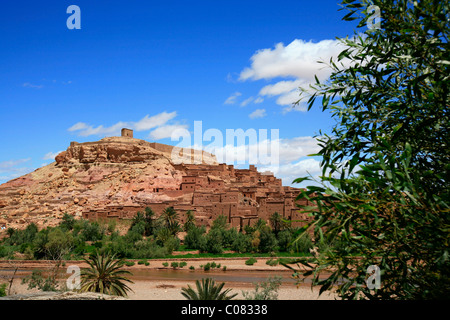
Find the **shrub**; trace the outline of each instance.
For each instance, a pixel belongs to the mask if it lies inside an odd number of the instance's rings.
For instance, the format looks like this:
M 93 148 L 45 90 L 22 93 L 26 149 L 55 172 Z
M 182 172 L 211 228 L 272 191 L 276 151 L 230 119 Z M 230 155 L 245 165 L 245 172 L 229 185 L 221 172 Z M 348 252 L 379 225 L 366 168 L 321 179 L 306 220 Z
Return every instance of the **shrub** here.
M 304 233 L 292 242 L 291 246 L 292 250 L 296 251 L 297 252 L 309 253 L 309 249 L 312 249 L 314 246 L 310 236 L 308 233 Z
M 84 238 L 85 241 L 94 241 L 101 240 L 103 237 L 105 229 L 101 227 L 98 222 L 87 222 L 84 227 L 81 233 Z
M 174 270 L 175 269 L 179 267 L 179 263 L 174 261 L 175 262 L 171 262 L 171 266 Z
M 165 267 L 168 267 L 169 263 L 168 262 L 164 262 L 161 264 Z
M 195 270 L 195 268 L 192 264 L 189 268 L 191 270 Z
M 246 265 L 252 265 L 258 261 L 256 259 L 252 257 L 253 258 L 250 258 L 247 260 L 245 262 Z
M 133 261 L 126 261 L 123 263 L 127 266 L 134 266 L 135 264 L 135 262 Z
M 219 254 L 223 252 L 223 241 L 222 232 L 218 229 L 211 229 L 207 235 L 206 240 L 206 247 L 199 250 L 214 254 Z
M 173 252 L 174 251 L 178 249 L 180 245 L 180 241 L 177 237 L 173 236 L 170 236 L 164 243 L 164 248 L 166 248 L 168 253 L 168 254 L 172 254 Z
M 0 297 L 2 297 L 6 296 L 6 289 L 7 285 L 5 282 L 4 284 L 0 284 Z
M 270 259 L 266 261 L 266 264 L 270 266 L 274 266 L 278 265 L 279 261 L 276 259 Z
M 180 268 L 182 268 L 186 266 L 187 264 L 187 262 L 185 261 L 183 261 L 179 263 Z
M 270 277 L 267 281 L 260 283 L 255 283 L 255 291 L 251 292 L 242 292 L 243 296 L 244 296 L 245 300 L 278 300 L 278 295 L 277 291 L 281 285 L 281 277 L 277 276 L 278 277 Z
M 207 264 L 203 266 L 204 271 L 209 271 L 211 267 L 211 265 L 212 264 L 208 263 Z
M 32 274 L 22 279 L 22 284 L 28 283 L 28 289 L 31 289 L 36 288 L 43 291 L 57 291 L 58 289 L 58 284 L 54 276 L 49 275 L 46 279 L 43 275 L 41 270 L 33 270 Z
M 232 250 L 241 253 L 247 253 L 252 251 L 252 245 L 251 241 L 252 241 L 251 235 L 248 234 L 238 233 L 234 240 L 233 241 L 231 247 Z
M 286 252 L 290 249 L 293 249 L 290 247 L 291 241 L 292 243 L 293 237 L 292 232 L 288 230 L 281 230 L 277 235 L 277 240 L 280 253 L 281 252 Z
M 66 230 L 72 230 L 76 222 L 75 218 L 71 215 L 66 213 L 63 214 L 62 220 L 60 224 L 60 227 Z
M 200 250 L 205 247 L 206 247 L 206 239 L 204 235 L 206 232 L 206 228 L 203 226 L 199 227 L 195 226 L 191 226 L 188 231 L 184 239 L 184 243 L 186 247 L 187 248 L 192 249 L 196 249 Z

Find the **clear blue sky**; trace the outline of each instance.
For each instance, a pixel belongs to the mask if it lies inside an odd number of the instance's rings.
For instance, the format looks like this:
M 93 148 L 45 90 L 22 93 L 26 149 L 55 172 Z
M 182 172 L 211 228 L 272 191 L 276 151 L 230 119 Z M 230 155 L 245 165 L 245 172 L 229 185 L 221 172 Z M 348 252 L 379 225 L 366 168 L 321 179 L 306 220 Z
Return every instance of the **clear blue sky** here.
M 203 129 L 215 128 L 225 133 L 225 129 L 278 129 L 288 156 L 283 162 L 285 171 L 278 173 L 288 180 L 309 166 L 317 165 L 304 157 L 309 148 L 295 154 L 301 142 L 323 130 L 328 131 L 333 121 L 318 108 L 309 112 L 289 109 L 295 84 L 307 82 L 312 75 L 311 61 L 336 54 L 331 47 L 335 38 L 353 34 L 353 25 L 340 20 L 344 14 L 335 0 L 311 1 L 242 1 L 129 1 L 122 0 L 110 1 L 78 0 L 38 1 L 4 0 L 0 9 L 0 183 L 52 162 L 52 154 L 66 149 L 71 141 L 96 141 L 108 135 L 116 135 L 121 123 L 134 125 L 136 138 L 173 144 L 166 133 L 177 127 L 193 130 L 194 121 L 203 121 Z M 66 22 L 70 15 L 65 11 L 69 5 L 77 5 L 81 10 L 81 29 L 68 30 Z

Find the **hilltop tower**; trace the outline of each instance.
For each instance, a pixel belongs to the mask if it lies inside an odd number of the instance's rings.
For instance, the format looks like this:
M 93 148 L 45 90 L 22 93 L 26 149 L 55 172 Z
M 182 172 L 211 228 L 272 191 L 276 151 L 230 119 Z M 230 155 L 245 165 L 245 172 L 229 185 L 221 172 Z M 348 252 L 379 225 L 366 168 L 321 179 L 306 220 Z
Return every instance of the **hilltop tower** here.
M 128 137 L 133 138 L 133 130 L 125 128 L 124 127 L 121 131 L 121 136 L 124 137 Z

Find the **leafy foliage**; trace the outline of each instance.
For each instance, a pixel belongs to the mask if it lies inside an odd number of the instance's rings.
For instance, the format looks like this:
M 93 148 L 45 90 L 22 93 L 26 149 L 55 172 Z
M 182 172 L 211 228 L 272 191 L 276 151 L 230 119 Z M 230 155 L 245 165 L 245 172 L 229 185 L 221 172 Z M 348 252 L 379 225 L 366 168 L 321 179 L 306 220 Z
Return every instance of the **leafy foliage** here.
M 6 289 L 7 285 L 6 283 L 2 283 L 4 284 L 0 284 L 0 297 L 3 297 L 7 295 L 6 293 Z
M 269 277 L 267 280 L 260 283 L 255 283 L 255 290 L 251 292 L 247 292 L 243 291 L 242 293 L 245 300 L 278 300 L 278 291 L 281 284 L 281 276 L 276 276 L 274 277 Z
M 80 292 L 92 292 L 127 297 L 127 292 L 131 290 L 124 282 L 134 283 L 124 276 L 132 274 L 126 270 L 121 270 L 124 263 L 123 260 L 116 260 L 114 255 L 108 254 L 100 254 L 97 252 L 91 255 L 88 259 L 83 259 L 88 263 L 89 267 L 88 269 L 83 269 L 81 273 L 81 285 Z
M 161 220 L 163 224 L 172 235 L 175 235 L 182 230 L 181 226 L 180 226 L 178 213 L 175 211 L 173 207 L 169 207 L 165 209 L 160 217 Z
M 42 291 L 58 291 L 59 284 L 58 284 L 54 275 L 50 275 L 44 276 L 42 271 L 40 270 L 33 270 L 31 275 L 27 276 L 22 279 L 22 284 L 28 284 L 28 289 L 32 289 L 36 288 Z
M 190 210 L 189 210 L 185 213 L 186 217 L 186 220 L 183 226 L 183 230 L 187 232 L 193 227 L 195 227 L 195 217 L 192 211 Z
M 236 294 L 229 295 L 230 289 L 222 291 L 223 287 L 225 283 L 223 283 L 216 285 L 214 280 L 210 278 L 205 278 L 201 280 L 201 283 L 198 279 L 196 282 L 196 287 L 197 291 L 193 290 L 189 284 L 187 288 L 182 288 L 181 294 L 188 300 L 230 300 L 238 295 Z
M 365 30 L 350 38 L 340 39 L 347 48 L 339 54 L 338 61 L 329 61 L 333 72 L 327 82 L 321 84 L 316 77 L 316 84 L 303 92 L 309 95 L 308 110 L 320 96 L 322 110 L 328 110 L 337 121 L 330 135 L 323 135 L 318 138 L 321 149 L 318 155 L 322 157 L 322 186 L 311 186 L 298 197 L 314 202 L 318 209 L 304 208 L 314 219 L 308 227 L 313 229 L 317 238 L 323 243 L 333 243 L 331 247 L 323 248 L 315 258 L 297 260 L 297 277 L 313 275 L 313 285 L 320 285 L 322 292 L 336 285 L 342 298 L 398 299 L 429 299 L 446 297 L 450 286 L 449 233 L 449 158 L 449 80 L 450 68 L 448 40 L 450 28 L 449 3 L 431 0 L 414 1 L 402 0 L 373 0 L 380 10 L 382 28 Z M 343 20 L 359 20 L 358 28 L 365 28 L 370 15 L 366 1 L 344 0 L 342 6 L 350 11 Z M 377 265 L 381 270 L 381 288 L 371 291 L 365 284 L 369 265 Z M 328 269 L 335 270 L 324 279 L 319 277 Z M 306 266 L 309 271 L 300 271 L 301 266 Z M 309 178 L 299 178 L 295 182 L 302 182 Z

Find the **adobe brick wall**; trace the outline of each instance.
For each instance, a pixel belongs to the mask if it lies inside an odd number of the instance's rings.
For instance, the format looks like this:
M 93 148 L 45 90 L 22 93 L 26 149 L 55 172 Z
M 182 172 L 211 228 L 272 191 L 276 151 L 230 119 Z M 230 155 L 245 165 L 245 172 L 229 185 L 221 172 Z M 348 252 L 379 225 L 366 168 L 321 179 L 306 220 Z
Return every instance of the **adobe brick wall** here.
M 173 200 L 160 203 L 147 203 L 139 208 L 111 207 L 106 210 L 86 213 L 82 215 L 93 219 L 103 217 L 129 219 L 138 211 L 143 211 L 147 205 L 159 216 L 166 207 L 173 206 L 178 213 L 182 223 L 185 218 L 185 212 L 189 210 L 193 211 L 196 218 L 197 224 L 209 226 L 218 215 L 225 215 L 233 226 L 251 225 L 261 218 L 268 221 L 271 215 L 277 212 L 285 218 L 293 220 L 304 220 L 309 218 L 298 210 L 295 198 L 301 189 L 282 186 L 281 180 L 269 173 L 260 174 L 255 166 L 251 165 L 248 169 L 235 169 L 233 165 L 220 164 L 216 165 L 201 164 L 197 165 L 191 164 L 179 164 L 174 166 L 176 170 L 185 172 L 178 190 L 159 190 L 159 193 L 167 196 Z M 165 152 L 170 152 L 173 147 L 157 143 L 151 143 L 152 148 Z M 305 223 L 294 222 L 294 226 L 300 226 Z M 308 204 L 305 199 L 298 204 Z

